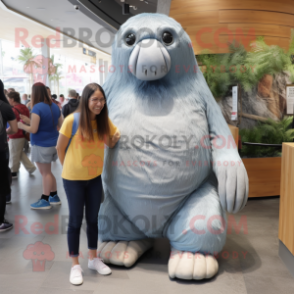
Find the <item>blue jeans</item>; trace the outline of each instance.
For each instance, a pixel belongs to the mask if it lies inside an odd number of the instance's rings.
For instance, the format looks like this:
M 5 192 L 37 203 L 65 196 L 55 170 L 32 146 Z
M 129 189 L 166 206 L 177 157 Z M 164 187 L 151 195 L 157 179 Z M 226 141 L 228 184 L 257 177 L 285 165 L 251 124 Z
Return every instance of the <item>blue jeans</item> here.
M 63 179 L 64 186 L 68 201 L 69 209 L 69 221 L 67 234 L 69 253 L 70 257 L 75 257 L 79 256 L 79 240 L 81 227 L 83 218 L 84 207 L 85 205 L 85 210 L 87 229 L 88 249 L 94 250 L 97 249 L 98 237 L 98 214 L 99 212 L 102 194 L 102 185 L 101 176 L 87 181 L 72 181 Z

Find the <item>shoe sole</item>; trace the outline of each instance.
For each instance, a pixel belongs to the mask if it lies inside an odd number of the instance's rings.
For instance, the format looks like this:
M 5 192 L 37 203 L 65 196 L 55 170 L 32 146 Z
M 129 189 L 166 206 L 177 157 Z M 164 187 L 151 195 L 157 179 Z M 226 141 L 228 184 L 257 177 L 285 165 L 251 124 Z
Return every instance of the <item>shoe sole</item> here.
M 61 202 L 53 202 L 55 203 L 51 202 L 49 203 L 52 205 L 61 205 Z
M 79 286 L 83 284 L 83 280 L 81 283 L 74 283 L 70 281 L 71 284 L 75 286 Z
M 38 210 L 47 210 L 53 208 L 50 206 L 48 207 L 37 208 L 31 207 L 31 209 Z
M 101 275 L 106 276 L 111 274 L 113 272 L 111 271 L 110 273 L 102 274 L 104 273 L 99 273 L 96 268 L 92 268 L 88 266 L 89 269 L 94 270 Z
M 0 233 L 5 232 L 12 229 L 14 227 L 12 226 L 6 229 L 0 230 Z

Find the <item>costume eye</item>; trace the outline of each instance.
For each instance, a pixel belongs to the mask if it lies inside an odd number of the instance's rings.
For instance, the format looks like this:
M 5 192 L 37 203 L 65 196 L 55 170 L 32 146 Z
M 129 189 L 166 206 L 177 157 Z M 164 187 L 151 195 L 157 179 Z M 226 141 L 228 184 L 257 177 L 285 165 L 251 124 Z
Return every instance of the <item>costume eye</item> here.
M 164 32 L 162 36 L 162 38 L 163 42 L 167 45 L 171 45 L 173 41 L 173 35 L 169 32 Z
M 127 35 L 125 39 L 126 44 L 130 45 L 131 46 L 135 43 L 136 39 L 135 35 L 132 33 L 131 33 Z

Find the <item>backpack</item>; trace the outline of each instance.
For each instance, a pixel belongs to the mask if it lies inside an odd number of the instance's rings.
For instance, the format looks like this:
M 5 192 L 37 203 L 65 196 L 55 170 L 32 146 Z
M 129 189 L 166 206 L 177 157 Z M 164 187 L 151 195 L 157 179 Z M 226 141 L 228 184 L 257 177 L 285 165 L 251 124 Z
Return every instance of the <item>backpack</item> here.
M 69 141 L 68 145 L 66 149 L 66 153 L 71 143 L 73 137 L 76 133 L 79 125 L 80 113 L 73 113 L 74 119 L 72 127 L 72 132 L 71 137 Z
M 30 133 L 27 132 L 23 130 L 23 134 L 26 140 L 29 141 L 30 141 Z M 14 109 L 20 114 L 18 115 L 23 114 L 15 107 L 11 107 Z

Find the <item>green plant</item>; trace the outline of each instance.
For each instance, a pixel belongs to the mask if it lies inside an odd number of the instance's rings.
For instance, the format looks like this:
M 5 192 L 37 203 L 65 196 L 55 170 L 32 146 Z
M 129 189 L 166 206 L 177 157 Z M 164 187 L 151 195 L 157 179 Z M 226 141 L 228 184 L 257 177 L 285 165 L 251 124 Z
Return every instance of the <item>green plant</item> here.
M 20 55 L 16 57 L 20 63 L 23 63 L 24 71 L 26 68 L 30 68 L 30 72 L 31 72 L 29 75 L 30 79 L 29 80 L 29 88 L 30 90 L 33 84 L 33 68 L 34 66 L 39 67 L 39 64 L 33 60 L 36 55 L 35 55 L 31 48 L 20 49 Z
M 265 122 L 259 122 L 255 128 L 249 129 L 244 129 L 240 130 L 240 135 L 243 142 L 257 143 L 272 144 L 281 144 L 284 142 L 293 142 L 294 136 L 294 129 L 291 129 L 291 125 L 294 117 L 288 117 L 278 121 L 274 121 L 270 119 Z M 281 150 L 274 147 L 251 146 L 247 145 L 243 145 L 240 153 L 241 157 L 268 157 L 281 156 Z
M 228 91 L 228 86 L 231 82 L 230 75 L 225 68 L 226 67 L 225 60 L 224 56 L 219 54 L 201 54 L 197 56 L 198 65 L 199 65 L 210 89 L 216 100 L 221 99 L 224 94 Z M 208 53 L 208 51 L 203 52 Z
M 284 71 L 287 71 L 290 75 L 290 79 L 294 84 L 294 67 L 292 63 L 292 59 L 294 54 L 294 31 L 292 29 L 289 50 L 287 51 L 277 45 L 273 46 L 270 46 L 266 44 L 263 37 L 257 37 L 255 41 L 251 42 L 251 51 L 247 52 L 244 46 L 235 40 L 229 44 L 229 53 L 225 54 L 212 54 L 207 50 L 203 51 L 197 58 L 198 63 L 211 90 L 216 100 L 223 98 L 230 89 L 232 85 L 240 84 L 243 89 L 247 92 L 252 91 L 265 74 L 274 75 Z
M 58 72 L 59 68 L 62 68 L 62 64 L 60 63 L 54 63 L 55 61 L 55 57 L 53 54 L 51 57 L 51 61 L 55 69 L 54 73 L 50 73 L 49 76 L 49 80 L 54 83 L 54 88 L 57 92 L 57 95 L 59 95 L 59 82 L 63 77 L 61 76 L 61 72 Z

